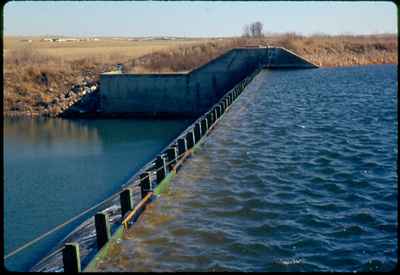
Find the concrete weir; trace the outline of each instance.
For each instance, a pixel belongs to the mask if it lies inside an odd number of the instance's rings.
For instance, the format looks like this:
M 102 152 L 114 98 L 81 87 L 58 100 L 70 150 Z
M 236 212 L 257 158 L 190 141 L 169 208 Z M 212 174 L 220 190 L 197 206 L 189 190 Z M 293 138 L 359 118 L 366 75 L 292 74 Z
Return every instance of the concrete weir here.
M 244 49 L 232 50 L 208 63 L 186 74 L 166 75 L 106 74 L 101 75 L 101 94 L 102 112 L 110 114 L 122 114 L 127 113 L 154 116 L 160 115 L 199 116 L 196 120 L 167 146 L 152 160 L 140 170 L 124 185 L 124 189 L 92 208 L 100 210 L 100 206 L 104 209 L 96 213 L 94 223 L 97 247 L 82 257 L 79 244 L 73 241 L 66 242 L 63 247 L 45 257 L 42 262 L 62 251 L 63 271 L 86 272 L 96 271 L 97 265 L 100 261 L 109 255 L 111 244 L 116 244 L 129 227 L 134 224 L 145 210 L 147 205 L 163 193 L 186 159 L 196 152 L 209 133 L 217 126 L 218 122 L 244 90 L 246 86 L 262 68 L 313 68 L 317 66 L 282 48 L 260 48 Z M 115 229 L 112 233 L 109 221 L 110 217 L 105 212 L 106 204 L 119 197 L 121 213 L 115 224 Z M 134 205 L 132 198 L 134 188 L 140 188 L 141 199 Z
M 120 116 L 125 115 L 151 117 L 197 117 L 205 112 L 239 82 L 259 68 L 314 68 L 318 66 L 286 49 L 275 47 L 265 47 L 263 48 L 235 48 L 199 67 L 189 72 L 181 73 L 155 74 L 133 74 L 112 72 L 100 74 L 100 102 L 99 111 L 101 115 Z

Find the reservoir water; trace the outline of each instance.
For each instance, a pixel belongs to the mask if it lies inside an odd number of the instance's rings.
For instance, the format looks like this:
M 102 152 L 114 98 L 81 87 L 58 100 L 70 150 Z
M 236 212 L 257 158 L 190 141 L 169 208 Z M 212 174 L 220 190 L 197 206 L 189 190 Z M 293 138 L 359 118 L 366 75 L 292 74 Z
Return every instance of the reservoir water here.
M 185 128 L 190 124 L 190 120 L 106 120 L 22 119 L 4 119 L 4 256 L 20 246 L 62 223 L 120 190 L 120 186 L 180 133 Z M 34 263 L 40 259 L 81 222 L 93 215 L 93 212 L 88 214 L 25 250 L 7 259 L 4 264 L 9 270 L 18 271 L 28 270 Z
M 397 265 L 397 207 L 398 203 L 397 172 L 397 65 L 374 65 L 360 67 L 262 71 L 250 84 L 203 143 L 199 151 L 187 161 L 172 182 L 170 188 L 148 207 L 144 214 L 119 243 L 111 247 L 111 256 L 97 266 L 100 271 L 338 271 L 356 272 L 361 271 L 392 270 Z

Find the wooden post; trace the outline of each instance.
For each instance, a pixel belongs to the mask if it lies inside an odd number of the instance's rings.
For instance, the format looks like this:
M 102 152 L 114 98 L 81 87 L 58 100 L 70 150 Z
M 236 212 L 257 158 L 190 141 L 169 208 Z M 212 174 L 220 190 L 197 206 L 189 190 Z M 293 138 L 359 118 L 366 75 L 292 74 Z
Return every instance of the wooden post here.
M 120 194 L 121 213 L 123 219 L 126 214 L 127 213 L 133 209 L 132 194 L 132 190 L 129 188 L 125 188 Z
M 213 114 L 212 110 L 207 113 L 208 126 L 210 127 L 213 123 L 212 118 Z
M 186 138 L 187 149 L 189 149 L 193 148 L 193 147 L 195 143 L 193 131 L 189 131 L 186 135 L 185 140 Z
M 209 125 L 213 124 L 211 122 L 211 117 L 210 119 L 211 112 L 210 111 L 206 114 L 207 122 L 208 120 L 208 125 Z
M 205 118 L 201 120 L 201 131 L 203 134 L 204 135 L 205 135 L 208 129 L 208 122 L 207 118 Z
M 213 110 L 214 124 L 215 122 L 218 118 L 217 112 L 217 108 L 216 106 Z
M 220 105 L 218 106 L 216 106 L 217 117 L 220 118 L 221 116 L 221 109 L 222 109 Z
M 145 172 L 140 175 L 140 180 L 141 194 L 141 198 L 143 199 L 151 189 L 150 173 L 149 172 Z
M 197 143 L 200 139 L 202 135 L 200 124 L 198 121 L 195 125 L 194 129 L 195 143 Z
M 157 173 L 156 171 L 157 180 L 157 184 L 161 183 L 161 182 L 165 177 L 167 172 L 166 169 L 166 165 L 165 156 L 163 155 L 159 156 L 158 156 L 156 160 L 156 165 Z
M 226 103 L 224 102 L 220 104 L 221 108 L 221 115 L 224 113 L 227 107 Z
M 110 225 L 109 224 L 108 215 L 102 212 L 98 212 L 95 216 L 95 223 L 96 233 L 97 243 L 98 249 L 100 249 L 108 242 L 111 237 Z
M 171 146 L 173 147 L 168 148 L 165 152 L 167 157 L 167 161 L 169 164 L 167 165 L 169 170 L 170 171 L 171 171 L 173 166 L 176 162 L 176 160 L 175 160 L 177 155 L 176 148 L 176 147 Z
M 62 253 L 63 259 L 64 272 L 70 273 L 74 273 L 81 272 L 81 266 L 80 257 L 79 244 L 75 242 L 71 242 L 73 243 L 65 243 L 64 248 Z
M 177 140 L 178 144 L 178 154 L 181 155 L 185 153 L 187 149 L 187 144 L 186 139 L 182 138 L 181 138 Z

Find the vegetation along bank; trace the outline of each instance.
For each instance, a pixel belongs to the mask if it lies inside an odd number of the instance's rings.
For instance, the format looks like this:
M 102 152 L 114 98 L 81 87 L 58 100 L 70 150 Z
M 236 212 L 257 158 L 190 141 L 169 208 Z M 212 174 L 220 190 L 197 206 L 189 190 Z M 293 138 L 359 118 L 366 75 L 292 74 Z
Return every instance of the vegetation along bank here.
M 68 108 L 85 95 L 98 92 L 97 86 L 99 74 L 106 71 L 115 70 L 117 64 L 122 64 L 125 72 L 138 73 L 187 71 L 206 63 L 210 60 L 235 47 L 266 45 L 282 47 L 289 49 L 322 67 L 349 66 L 373 64 L 397 64 L 398 57 L 397 48 L 397 35 L 393 34 L 375 35 L 361 35 L 357 36 L 347 35 L 332 36 L 324 35 L 302 36 L 291 33 L 280 35 L 270 35 L 258 37 L 223 38 L 192 38 L 188 39 L 176 38 L 135 39 L 123 38 L 101 38 L 79 41 L 64 39 L 44 39 L 40 37 L 23 38 L 19 37 L 4 37 L 4 69 L 3 104 L 5 116 L 57 116 Z

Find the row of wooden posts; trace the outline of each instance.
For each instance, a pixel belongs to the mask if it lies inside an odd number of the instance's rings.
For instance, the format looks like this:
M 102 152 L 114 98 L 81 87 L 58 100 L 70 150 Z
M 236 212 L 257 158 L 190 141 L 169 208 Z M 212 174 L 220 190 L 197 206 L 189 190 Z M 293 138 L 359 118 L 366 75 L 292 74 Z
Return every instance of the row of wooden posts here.
M 171 145 L 162 153 L 157 156 L 152 166 L 139 176 L 142 200 L 166 177 L 167 173 L 173 169 L 178 159 L 189 150 L 193 148 L 223 114 L 240 94 L 251 79 L 252 76 L 245 79 L 227 94 L 206 113 L 195 122 L 193 127 L 186 131 Z M 65 244 L 62 252 L 63 256 L 64 272 L 81 272 L 81 264 L 79 248 L 79 244 L 75 242 Z M 111 230 L 109 222 L 109 218 L 107 214 L 99 211 L 95 216 L 95 223 L 97 246 L 99 250 L 111 239 Z M 133 214 L 132 190 L 126 187 L 120 194 L 120 199 L 122 223 L 126 229 L 128 225 L 127 217 L 137 219 L 140 212 L 135 218 Z M 156 173 L 156 180 L 154 185 L 151 179 L 151 175 Z

